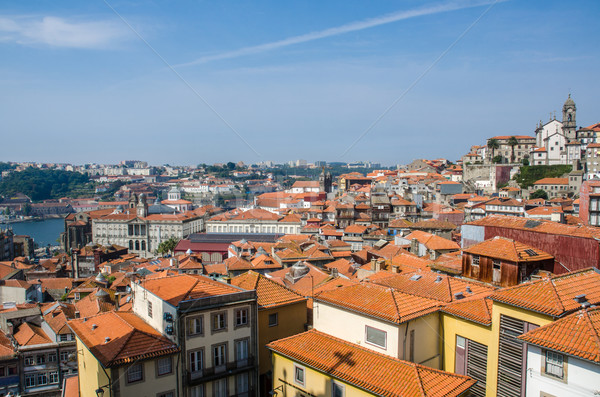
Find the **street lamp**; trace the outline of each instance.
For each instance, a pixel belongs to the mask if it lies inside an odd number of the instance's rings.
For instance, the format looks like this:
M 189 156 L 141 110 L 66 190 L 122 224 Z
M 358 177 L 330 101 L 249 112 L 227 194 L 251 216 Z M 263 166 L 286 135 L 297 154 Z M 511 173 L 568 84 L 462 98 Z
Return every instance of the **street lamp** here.
M 107 385 L 101 386 L 97 389 L 96 388 L 95 392 L 97 396 L 98 397 L 103 397 L 104 395 L 104 388 L 105 388 L 109 387 L 108 383 Z

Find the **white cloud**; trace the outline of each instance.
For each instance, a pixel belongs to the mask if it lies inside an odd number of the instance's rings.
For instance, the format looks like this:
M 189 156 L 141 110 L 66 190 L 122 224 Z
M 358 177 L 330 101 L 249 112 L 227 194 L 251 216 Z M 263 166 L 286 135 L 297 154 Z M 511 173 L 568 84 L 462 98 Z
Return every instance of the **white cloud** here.
M 43 17 L 23 16 L 14 17 L 0 16 L 0 42 L 12 42 L 25 45 L 45 45 L 53 47 L 82 48 L 104 48 L 113 47 L 132 34 L 120 21 L 72 21 L 57 17 L 47 16 Z
M 453 1 L 435 5 L 397 12 L 377 17 L 350 23 L 340 26 L 296 36 L 277 41 L 221 53 L 213 55 L 208 55 L 189 62 L 176 65 L 176 67 L 197 65 L 219 60 L 229 59 L 268 51 L 288 46 L 312 41 L 370 28 L 412 18 L 480 6 L 487 5 L 498 1 L 485 0 L 481 1 Z

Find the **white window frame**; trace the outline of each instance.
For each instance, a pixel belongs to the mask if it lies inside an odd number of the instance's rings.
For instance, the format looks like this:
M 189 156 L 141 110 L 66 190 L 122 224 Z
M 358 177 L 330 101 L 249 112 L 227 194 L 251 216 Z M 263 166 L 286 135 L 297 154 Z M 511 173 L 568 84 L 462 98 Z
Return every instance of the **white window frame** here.
M 220 367 L 227 364 L 227 345 L 226 343 L 222 343 L 220 344 L 214 345 L 212 349 L 213 357 L 213 366 L 216 367 Z
M 383 330 L 367 325 L 365 325 L 365 341 L 367 344 L 375 346 L 383 349 L 387 349 L 387 331 Z M 377 331 L 378 332 L 382 332 L 384 337 L 384 344 L 382 345 L 372 341 L 372 337 L 370 341 L 369 339 L 369 330 Z
M 302 386 L 305 386 L 306 380 L 306 368 L 303 366 L 301 366 L 294 364 L 294 382 Z M 301 380 L 299 376 L 297 375 L 301 374 Z
M 202 349 L 198 350 L 190 351 L 188 355 L 190 372 L 195 373 L 199 372 L 203 370 L 204 362 L 204 351 Z
M 144 372 L 143 363 L 137 363 L 127 368 L 126 372 L 127 374 L 127 383 L 130 384 L 142 381 L 144 380 Z
M 248 308 L 242 308 L 235 310 L 235 327 L 242 327 L 248 325 L 249 316 L 249 312 Z
M 565 358 L 563 354 L 555 352 L 556 351 L 546 350 L 544 354 L 544 373 L 548 375 L 561 380 L 565 378 Z
M 332 397 L 345 397 L 345 385 L 342 383 L 335 380 L 332 380 L 332 389 L 331 393 Z M 336 390 L 340 390 L 338 391 L 342 393 L 340 394 L 336 394 Z
M 157 376 L 162 376 L 170 374 L 174 373 L 173 372 L 173 363 L 172 358 L 173 357 L 169 356 L 168 357 L 164 357 L 160 358 L 156 361 L 157 369 Z

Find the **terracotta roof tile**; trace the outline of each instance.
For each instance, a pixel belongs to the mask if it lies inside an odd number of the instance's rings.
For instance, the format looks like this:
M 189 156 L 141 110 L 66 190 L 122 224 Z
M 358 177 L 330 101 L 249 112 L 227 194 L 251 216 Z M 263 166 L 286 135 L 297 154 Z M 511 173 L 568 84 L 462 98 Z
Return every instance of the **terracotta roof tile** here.
M 162 335 L 132 312 L 108 312 L 85 319 L 70 320 L 68 324 L 78 337 L 101 363 L 105 367 L 117 366 L 143 359 L 176 353 L 180 350 L 174 343 Z
M 495 258 L 502 259 L 513 262 L 528 262 L 545 260 L 554 258 L 553 256 L 537 248 L 503 237 L 497 236 L 492 239 L 486 240 L 463 250 L 463 252 Z
M 181 301 L 186 300 L 198 299 L 206 297 L 223 295 L 240 292 L 238 288 L 219 282 L 203 276 L 182 275 L 178 275 L 148 280 L 144 283 L 144 287 L 150 292 L 154 294 L 163 300 L 175 306 L 177 306 Z
M 520 339 L 532 344 L 578 357 L 600 364 L 600 308 L 589 308 L 580 310 L 568 316 L 519 336 Z
M 459 396 L 476 383 L 467 376 L 453 374 L 390 357 L 373 351 L 315 330 L 307 332 L 272 342 L 267 346 L 270 350 L 336 378 L 380 396 Z
M 268 308 L 280 306 L 307 300 L 303 296 L 276 282 L 260 274 L 253 271 L 248 272 L 231 279 L 231 284 L 247 290 L 256 290 L 259 308 Z
M 442 302 L 413 295 L 406 294 L 392 289 L 377 285 L 367 283 L 365 284 L 358 284 L 333 290 L 321 292 L 315 296 L 315 300 L 342 307 L 371 316 L 383 319 L 397 324 L 437 311 Z
M 574 300 L 575 296 L 585 294 L 588 301 L 592 304 L 600 304 L 600 270 L 591 268 L 533 281 L 500 290 L 490 295 L 490 299 L 499 302 L 556 317 L 561 317 L 580 308 L 580 304 Z

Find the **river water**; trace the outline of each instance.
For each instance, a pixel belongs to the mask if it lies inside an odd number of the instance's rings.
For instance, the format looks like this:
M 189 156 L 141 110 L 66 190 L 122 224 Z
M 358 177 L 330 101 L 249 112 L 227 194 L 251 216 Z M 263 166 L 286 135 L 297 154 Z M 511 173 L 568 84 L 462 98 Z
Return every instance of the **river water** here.
M 41 221 L 23 222 L 12 223 L 7 225 L 0 223 L 0 229 L 4 229 L 11 228 L 15 235 L 27 235 L 33 238 L 36 244 L 40 247 L 44 247 L 48 245 L 54 246 L 61 245 L 56 239 L 60 239 L 60 235 L 64 230 L 64 219 L 60 218 L 53 218 L 51 219 L 45 219 Z

